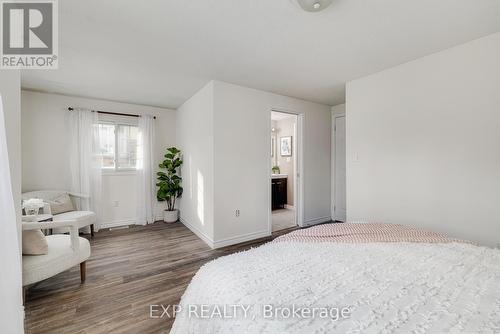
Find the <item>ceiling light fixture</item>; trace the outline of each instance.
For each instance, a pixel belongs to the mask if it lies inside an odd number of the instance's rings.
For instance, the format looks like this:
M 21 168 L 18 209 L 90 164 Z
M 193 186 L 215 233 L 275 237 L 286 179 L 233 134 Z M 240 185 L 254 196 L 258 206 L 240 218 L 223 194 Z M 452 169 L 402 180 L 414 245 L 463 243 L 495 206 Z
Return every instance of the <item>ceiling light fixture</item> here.
M 329 6 L 333 1 L 334 0 L 297 0 L 298 4 L 300 5 L 303 10 L 311 12 L 317 12 L 323 10 Z

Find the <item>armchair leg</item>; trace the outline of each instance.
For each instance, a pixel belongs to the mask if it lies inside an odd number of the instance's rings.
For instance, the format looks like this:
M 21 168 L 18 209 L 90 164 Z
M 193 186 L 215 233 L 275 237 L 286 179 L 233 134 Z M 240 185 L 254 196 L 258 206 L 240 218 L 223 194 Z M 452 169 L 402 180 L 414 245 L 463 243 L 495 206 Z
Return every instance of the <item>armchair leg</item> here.
M 91 224 L 90 227 L 91 233 L 91 237 L 94 237 L 94 224 Z
M 80 270 L 81 282 L 83 283 L 85 281 L 86 277 L 86 261 L 85 261 L 81 263 L 80 264 Z

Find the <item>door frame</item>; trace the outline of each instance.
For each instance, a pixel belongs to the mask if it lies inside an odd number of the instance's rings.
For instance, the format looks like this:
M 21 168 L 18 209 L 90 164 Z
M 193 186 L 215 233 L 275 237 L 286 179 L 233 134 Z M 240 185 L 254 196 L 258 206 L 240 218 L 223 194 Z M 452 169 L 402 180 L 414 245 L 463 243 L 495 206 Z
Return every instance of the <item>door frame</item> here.
M 332 121 L 332 125 L 331 148 L 332 152 L 331 157 L 331 217 L 332 221 L 336 221 L 336 214 L 335 210 L 336 206 L 336 200 L 335 196 L 336 190 L 336 184 L 335 179 L 336 175 L 335 171 L 336 151 L 335 141 L 336 137 L 336 122 L 337 118 L 346 117 L 345 111 L 341 113 L 337 113 L 333 114 Z
M 268 113 L 268 133 L 271 133 L 272 124 L 271 126 L 272 119 L 271 116 L 272 112 L 276 112 L 288 114 L 296 116 L 296 136 L 295 140 L 296 144 L 294 158 L 294 176 L 293 180 L 294 184 L 294 196 L 295 218 L 295 224 L 300 227 L 304 227 L 304 187 L 303 180 L 304 168 L 303 139 L 304 135 L 305 113 L 276 107 L 272 107 Z M 271 236 L 272 232 L 272 187 L 271 183 L 272 171 L 272 164 L 271 159 L 268 159 L 268 231 Z M 268 136 L 268 141 L 267 145 L 268 157 L 271 157 L 271 136 Z M 278 150 L 274 153 L 278 155 Z

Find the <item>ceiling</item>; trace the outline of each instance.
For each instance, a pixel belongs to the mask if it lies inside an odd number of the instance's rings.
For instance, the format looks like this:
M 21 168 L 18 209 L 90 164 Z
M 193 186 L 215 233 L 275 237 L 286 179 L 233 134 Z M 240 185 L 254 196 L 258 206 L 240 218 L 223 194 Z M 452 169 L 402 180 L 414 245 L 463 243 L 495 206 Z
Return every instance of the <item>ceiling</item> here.
M 346 82 L 495 32 L 500 31 L 500 0 L 336 0 L 326 10 L 316 13 L 305 12 L 292 0 L 151 0 L 147 1 L 127 0 L 65 0 L 59 2 L 59 70 L 25 70 L 22 74 L 22 86 L 27 89 L 172 108 L 179 106 L 210 80 L 214 79 L 331 105 L 344 102 Z

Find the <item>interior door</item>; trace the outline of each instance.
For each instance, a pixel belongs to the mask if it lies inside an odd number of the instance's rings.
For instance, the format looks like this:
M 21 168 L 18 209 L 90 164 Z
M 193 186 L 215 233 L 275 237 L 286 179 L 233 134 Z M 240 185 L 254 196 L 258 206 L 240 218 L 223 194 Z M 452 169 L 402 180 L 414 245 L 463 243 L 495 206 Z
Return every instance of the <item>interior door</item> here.
M 335 190 L 334 195 L 334 201 L 335 205 L 334 210 L 335 219 L 344 222 L 346 221 L 346 135 L 345 116 L 335 118 L 334 136 L 335 142 L 335 161 L 334 172 L 335 176 L 334 185 Z

